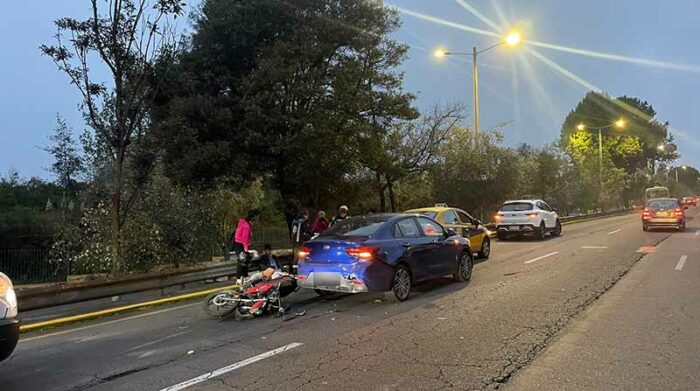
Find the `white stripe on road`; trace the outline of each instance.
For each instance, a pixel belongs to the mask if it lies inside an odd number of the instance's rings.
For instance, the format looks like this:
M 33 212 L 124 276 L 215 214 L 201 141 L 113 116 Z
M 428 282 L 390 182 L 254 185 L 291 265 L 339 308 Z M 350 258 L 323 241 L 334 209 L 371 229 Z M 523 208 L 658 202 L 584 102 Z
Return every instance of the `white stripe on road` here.
M 583 246 L 580 248 L 585 249 L 606 249 L 609 247 L 605 246 Z
M 122 322 L 167 312 L 181 309 L 202 304 L 199 303 L 194 303 L 185 305 L 151 312 L 114 320 L 91 325 L 72 329 L 65 330 L 58 332 L 47 334 L 37 336 L 28 338 L 22 338 L 18 341 L 21 343 L 24 342 L 28 342 L 46 338 L 80 331 Z
M 551 252 L 551 253 L 535 258 L 524 262 L 524 264 L 529 264 L 546 258 L 557 254 L 560 252 Z
M 679 260 L 674 270 L 681 271 L 687 259 L 687 255 L 682 255 Z
M 695 232 L 695 236 L 700 236 L 700 230 Z
M 301 346 L 302 343 L 295 342 L 281 347 L 261 354 L 239 362 L 216 370 L 167 388 L 162 389 L 161 391 L 178 391 L 222 375 L 232 371 L 273 356 L 295 348 Z
M 612 235 L 622 231 L 621 229 L 618 229 L 607 233 L 608 235 Z

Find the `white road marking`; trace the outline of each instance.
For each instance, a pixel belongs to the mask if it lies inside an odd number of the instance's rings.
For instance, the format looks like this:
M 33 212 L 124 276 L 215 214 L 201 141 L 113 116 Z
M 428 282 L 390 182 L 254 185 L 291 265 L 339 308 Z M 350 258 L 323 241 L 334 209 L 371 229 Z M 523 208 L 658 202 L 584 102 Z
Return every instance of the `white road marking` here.
M 294 342 L 276 349 L 272 350 L 250 358 L 202 375 L 170 387 L 162 389 L 161 391 L 178 391 L 222 375 L 232 371 L 273 356 L 303 345 L 302 343 Z
M 695 232 L 695 236 L 700 236 L 700 230 L 699 230 Z
M 674 270 L 681 271 L 687 259 L 687 255 L 682 255 L 679 260 Z
M 190 331 L 185 331 L 183 332 L 182 332 L 170 335 L 139 345 L 133 347 L 127 350 L 126 352 L 130 352 L 162 342 L 169 339 L 173 338 L 190 333 Z
M 524 264 L 529 264 L 543 259 L 557 254 L 560 252 L 551 252 L 551 253 L 535 258 L 524 262 Z
M 621 229 L 618 229 L 607 233 L 608 235 L 612 235 L 622 231 Z
M 117 323 L 140 318 L 177 310 L 197 305 L 202 305 L 199 303 L 193 303 L 185 305 L 151 312 L 114 320 L 91 325 L 72 329 L 65 330 L 58 332 L 47 334 L 37 336 L 28 338 L 20 338 L 19 343 L 32 341 L 65 334 L 69 333 L 76 332 Z
M 585 249 L 606 249 L 609 247 L 605 246 L 583 246 L 580 248 Z

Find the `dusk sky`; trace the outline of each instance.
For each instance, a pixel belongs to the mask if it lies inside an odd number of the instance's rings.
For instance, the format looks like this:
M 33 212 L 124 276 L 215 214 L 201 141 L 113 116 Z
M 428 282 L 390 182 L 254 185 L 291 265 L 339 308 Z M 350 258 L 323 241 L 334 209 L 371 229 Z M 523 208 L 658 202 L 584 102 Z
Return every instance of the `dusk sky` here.
M 529 44 L 518 48 L 496 48 L 480 57 L 481 128 L 486 129 L 503 122 L 507 146 L 525 142 L 542 146 L 557 139 L 565 116 L 591 87 L 599 88 L 614 96 L 629 95 L 649 101 L 657 111 L 659 121 L 670 121 L 682 156 L 678 163 L 700 167 L 700 53 L 698 46 L 700 4 L 695 0 L 600 0 L 578 1 L 546 0 L 461 0 L 498 25 L 521 27 L 525 41 L 536 41 L 600 54 L 594 57 L 566 52 Z M 76 92 L 49 59 L 40 54 L 39 45 L 51 42 L 55 29 L 52 21 L 62 16 L 85 17 L 89 7 L 89 1 L 63 0 L 28 0 L 7 2 L 0 17 L 0 46 L 5 54 L 0 64 L 0 176 L 14 168 L 24 177 L 35 176 L 50 177 L 45 170 L 52 160 L 40 147 L 46 145 L 58 112 L 73 128 L 77 137 L 84 129 Z M 395 38 L 411 46 L 409 58 L 404 65 L 406 90 L 418 95 L 417 106 L 423 110 L 439 102 L 461 101 L 472 106 L 470 62 L 468 58 L 435 59 L 431 52 L 438 46 L 454 51 L 470 51 L 472 46 L 485 49 L 499 38 L 441 25 L 402 12 L 403 26 Z M 466 10 L 455 0 L 392 0 L 387 4 L 480 30 L 493 31 L 493 27 Z M 528 49 L 535 49 L 561 67 L 558 72 L 533 55 Z M 607 54 L 627 57 L 627 61 L 612 61 Z

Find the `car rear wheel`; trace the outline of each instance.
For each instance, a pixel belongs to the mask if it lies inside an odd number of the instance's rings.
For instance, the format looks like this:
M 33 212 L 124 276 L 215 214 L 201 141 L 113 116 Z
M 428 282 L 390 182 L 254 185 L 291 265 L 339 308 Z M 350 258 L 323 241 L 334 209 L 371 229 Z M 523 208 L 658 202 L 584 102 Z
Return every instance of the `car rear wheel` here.
M 393 278 L 391 291 L 394 298 L 400 302 L 406 301 L 409 297 L 411 289 L 412 283 L 411 274 L 408 268 L 404 265 L 399 265 L 396 270 Z
M 487 237 L 485 237 L 482 242 L 481 250 L 478 253 L 479 257 L 485 259 L 489 258 L 491 249 L 490 248 L 490 239 Z
M 557 218 L 554 230 L 552 232 L 552 236 L 553 236 L 557 237 L 561 235 L 562 231 L 562 227 L 560 222 Z
M 540 226 L 536 234 L 537 239 L 542 240 L 543 240 L 545 236 L 546 230 L 544 222 L 541 222 Z
M 684 222 L 683 224 L 679 226 L 678 231 L 680 232 L 684 232 L 686 228 L 686 224 Z
M 649 226 L 647 224 L 643 224 L 642 227 L 643 231 L 649 231 Z
M 453 276 L 454 280 L 458 282 L 465 282 L 470 280 L 472 274 L 473 266 L 473 257 L 468 253 L 470 252 L 464 251 L 460 256 L 457 270 Z

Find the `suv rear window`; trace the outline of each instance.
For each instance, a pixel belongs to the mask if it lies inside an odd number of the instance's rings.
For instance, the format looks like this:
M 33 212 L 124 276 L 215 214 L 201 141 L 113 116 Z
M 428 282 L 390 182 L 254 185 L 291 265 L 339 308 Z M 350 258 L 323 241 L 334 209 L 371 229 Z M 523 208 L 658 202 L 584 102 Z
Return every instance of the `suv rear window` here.
M 335 236 L 354 237 L 358 236 L 363 237 L 371 237 L 384 223 L 390 219 L 390 216 L 375 216 L 364 216 L 352 217 L 336 224 L 320 236 Z
M 677 208 L 678 206 L 678 202 L 674 200 L 653 200 L 648 203 L 648 207 L 654 209 L 666 209 Z
M 532 210 L 533 208 L 533 204 L 528 202 L 516 202 L 512 203 L 504 203 L 501 209 L 503 211 L 525 211 Z

